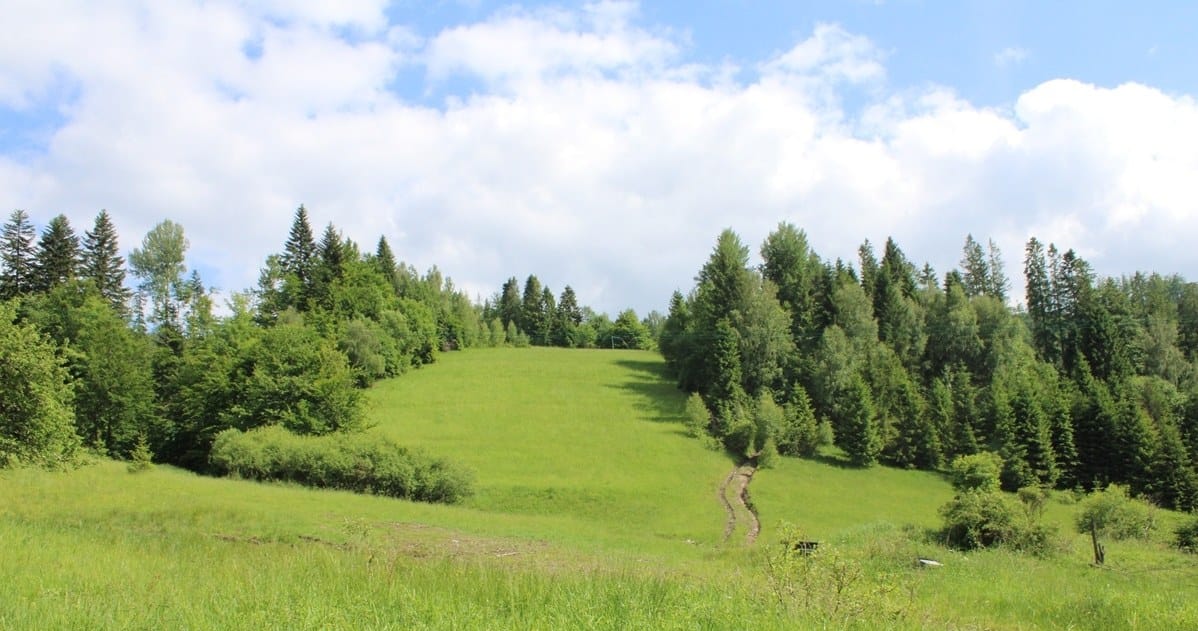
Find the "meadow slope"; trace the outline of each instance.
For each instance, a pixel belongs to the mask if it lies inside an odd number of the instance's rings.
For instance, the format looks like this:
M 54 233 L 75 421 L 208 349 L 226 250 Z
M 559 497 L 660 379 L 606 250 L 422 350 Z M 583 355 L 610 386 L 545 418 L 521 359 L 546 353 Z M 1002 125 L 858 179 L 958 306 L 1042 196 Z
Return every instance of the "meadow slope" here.
M 1089 567 L 1086 540 L 1066 528 L 1075 508 L 1064 494 L 1051 503 L 1046 519 L 1061 526 L 1059 554 L 1046 560 L 1006 551 L 952 552 L 936 543 L 937 509 L 952 493 L 938 474 L 880 468 L 859 470 L 838 466 L 834 457 L 783 462 L 754 476 L 750 491 L 765 527 L 756 545 L 745 546 L 740 536 L 723 543 L 724 510 L 716 491 L 735 463 L 731 456 L 705 449 L 681 429 L 683 397 L 663 376 L 660 356 L 644 352 L 499 349 L 446 354 L 438 364 L 375 386 L 368 394 L 372 430 L 467 465 L 475 472 L 477 493 L 459 506 L 441 506 L 289 486 L 207 478 L 164 466 L 137 475 L 106 459 L 66 473 L 25 470 L 0 472 L 0 628 L 382 629 L 740 628 L 1198 629 L 1198 574 L 1194 558 L 1168 549 L 1168 527 L 1180 518 L 1161 510 L 1162 531 L 1152 542 L 1109 544 L 1107 568 Z M 783 524 L 791 524 L 824 543 L 819 556 L 780 571 L 769 569 Z M 936 572 L 915 569 L 916 556 L 934 556 L 945 564 Z

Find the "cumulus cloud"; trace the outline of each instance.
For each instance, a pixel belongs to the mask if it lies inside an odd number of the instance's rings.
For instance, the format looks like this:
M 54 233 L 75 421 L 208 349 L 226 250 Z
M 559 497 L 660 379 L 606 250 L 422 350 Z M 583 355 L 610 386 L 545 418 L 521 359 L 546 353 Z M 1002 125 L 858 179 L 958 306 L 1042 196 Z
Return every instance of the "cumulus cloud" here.
M 858 243 L 893 236 L 911 257 L 945 272 L 957 263 L 965 234 L 995 238 L 1006 254 L 1009 277 L 1018 278 L 1022 246 L 1029 235 L 1079 249 L 1103 273 L 1192 270 L 1198 251 L 1183 245 L 1198 237 L 1198 108 L 1193 99 L 1134 84 L 1106 88 L 1064 79 L 1037 85 L 1004 109 L 966 102 L 945 86 L 895 90 L 886 85 L 885 55 L 866 37 L 823 23 L 789 49 L 741 68 L 702 66 L 689 59 L 686 39 L 667 29 L 641 23 L 634 3 L 600 3 L 580 9 L 505 9 L 481 21 L 427 33 L 387 19 L 380 1 L 347 5 L 224 2 L 57 5 L 39 2 L 13 7 L 9 20 L 22 25 L 0 44 L 0 105 L 18 112 L 52 107 L 64 120 L 39 153 L 0 154 L 0 188 L 10 206 L 26 208 L 39 224 L 64 211 L 81 232 L 102 206 L 114 216 L 125 247 L 134 247 L 152 225 L 166 217 L 183 223 L 206 281 L 229 291 L 251 287 L 265 256 L 281 249 L 295 206 L 305 203 L 319 227 L 331 221 L 369 250 L 385 234 L 401 258 L 423 270 L 434 264 L 472 294 L 487 297 L 509 276 L 534 273 L 555 290 L 572 283 L 583 301 L 605 311 L 663 309 L 674 288 L 688 289 L 721 228 L 733 226 L 753 249 L 781 219 L 803 227 L 823 257 L 853 259 Z M 470 87 L 432 105 L 406 100 L 392 89 L 398 73 L 415 71 L 434 85 L 466 80 Z M 866 107 L 849 111 L 836 96 L 867 86 Z

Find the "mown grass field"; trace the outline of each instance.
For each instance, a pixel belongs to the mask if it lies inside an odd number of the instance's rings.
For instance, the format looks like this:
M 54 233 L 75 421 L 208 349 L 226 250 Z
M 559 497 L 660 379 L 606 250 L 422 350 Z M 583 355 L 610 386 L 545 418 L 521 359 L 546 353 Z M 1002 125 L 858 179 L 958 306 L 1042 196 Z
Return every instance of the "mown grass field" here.
M 649 353 L 547 349 L 502 349 L 446 354 L 438 364 L 375 387 L 368 395 L 375 429 L 470 466 L 477 476 L 475 496 L 459 506 L 438 506 L 344 493 L 200 477 L 163 466 L 137 475 L 108 460 L 65 473 L 22 470 L 0 473 L 0 629 L 372 629 L 762 628 L 1198 629 L 1198 559 L 1170 550 L 1166 542 L 1177 515 L 1160 512 L 1164 527 L 1155 542 L 1109 543 L 1107 568 L 1089 567 L 1088 539 L 1066 529 L 1075 509 L 1064 495 L 1051 503 L 1045 519 L 1061 525 L 1061 552 L 1046 560 L 1005 551 L 962 553 L 942 549 L 930 533 L 940 523 L 936 510 L 952 493 L 937 474 L 886 469 L 853 470 L 825 461 L 789 460 L 755 475 L 750 491 L 765 528 L 756 545 L 722 541 L 725 514 L 715 492 L 734 462 L 682 434 L 682 396 L 661 375 L 661 358 Z M 767 569 L 784 521 L 822 542 L 821 553 L 782 572 Z M 929 555 L 945 563 L 936 570 L 916 570 L 915 557 Z

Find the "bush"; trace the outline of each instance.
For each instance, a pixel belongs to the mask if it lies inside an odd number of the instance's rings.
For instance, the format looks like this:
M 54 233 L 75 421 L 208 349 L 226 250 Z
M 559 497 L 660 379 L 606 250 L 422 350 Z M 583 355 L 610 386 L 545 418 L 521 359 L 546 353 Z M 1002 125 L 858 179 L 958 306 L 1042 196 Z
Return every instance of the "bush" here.
M 991 491 L 969 490 L 960 493 L 940 509 L 945 522 L 944 536 L 948 544 L 965 549 L 988 547 L 1014 540 L 1017 529 L 1018 510 L 1008 498 L 1000 493 Z
M 341 433 L 323 436 L 298 436 L 279 426 L 268 426 L 245 432 L 231 429 L 217 434 L 209 460 L 217 473 L 255 480 L 289 481 L 312 487 L 338 489 L 429 502 L 455 503 L 472 493 L 472 476 L 466 471 L 445 461 L 398 445 L 386 437 L 375 434 Z
M 962 492 L 973 490 L 987 492 L 998 491 L 1000 486 L 1000 476 L 1002 469 L 1002 461 L 1000 457 L 992 453 L 985 452 L 955 458 L 950 466 L 952 484 L 957 491 Z
M 1176 529 L 1175 534 L 1175 542 L 1177 546 L 1184 551 L 1192 553 L 1198 553 L 1198 518 L 1193 518 Z
M 688 398 L 685 405 L 685 425 L 689 436 L 698 437 L 707 435 L 711 420 L 710 413 L 706 405 L 701 396 L 697 393 L 692 393 Z
M 1055 528 L 1041 523 L 1040 519 L 1047 495 L 1043 490 L 1036 488 L 1022 488 L 1018 496 L 1023 510 L 1007 495 L 995 490 L 984 490 L 974 489 L 962 491 L 940 509 L 945 522 L 944 536 L 947 544 L 964 549 L 972 549 L 999 545 L 1039 555 L 1049 555 L 1054 549 Z
M 1094 529 L 1098 534 L 1115 540 L 1128 539 L 1147 539 L 1156 527 L 1154 507 L 1147 503 L 1130 497 L 1126 486 L 1111 484 L 1107 489 L 1093 493 L 1082 502 L 1082 510 L 1077 516 L 1075 525 L 1079 533 L 1088 534 Z

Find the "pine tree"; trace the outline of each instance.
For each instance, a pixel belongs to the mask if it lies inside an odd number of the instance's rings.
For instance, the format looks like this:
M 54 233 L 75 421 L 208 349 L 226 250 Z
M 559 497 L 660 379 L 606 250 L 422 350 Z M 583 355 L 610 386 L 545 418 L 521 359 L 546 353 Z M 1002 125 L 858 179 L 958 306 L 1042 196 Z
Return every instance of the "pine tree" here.
M 1149 462 L 1147 493 L 1160 505 L 1178 510 L 1191 511 L 1198 502 L 1198 478 L 1179 431 L 1170 421 L 1159 426 L 1159 439 Z
M 836 433 L 837 444 L 843 448 L 854 466 L 868 467 L 875 463 L 881 451 L 882 444 L 873 401 L 869 388 L 860 374 L 854 374 L 839 394 L 836 404 L 837 414 L 840 418 L 838 425 L 842 429 Z
M 987 260 L 988 274 L 988 282 L 985 294 L 992 296 L 1005 304 L 1006 300 L 1006 293 L 1009 288 L 1009 282 L 1006 276 L 1005 267 L 1001 258 L 1001 251 L 992 238 L 988 242 L 988 256 Z
M 518 328 L 522 321 L 522 306 L 519 282 L 516 277 L 511 277 L 503 284 L 497 308 L 499 316 L 505 327 L 512 325 Z
M 872 300 L 875 294 L 876 282 L 879 271 L 879 266 L 872 245 L 867 238 L 858 249 L 858 253 L 860 269 L 860 283 L 867 296 Z
M 113 307 L 118 314 L 127 313 L 130 290 L 124 286 L 126 272 L 124 258 L 120 255 L 115 228 L 106 210 L 101 210 L 97 216 L 92 230 L 86 232 L 83 242 L 81 276 L 90 280 L 99 292 Z
M 543 287 L 539 301 L 539 305 L 543 319 L 541 327 L 537 334 L 543 345 L 549 345 L 555 343 L 555 339 L 559 336 L 555 335 L 555 330 L 557 308 L 555 299 L 552 292 L 548 287 Z
M 970 234 L 967 238 L 963 250 L 963 257 L 960 263 L 963 271 L 963 283 L 966 294 L 970 297 L 987 294 L 991 286 L 990 267 L 982 247 Z
M 306 208 L 301 204 L 296 211 L 283 252 L 278 259 L 284 278 L 280 308 L 294 307 L 300 310 L 308 310 L 308 302 L 314 298 L 315 287 L 318 282 L 317 274 L 318 252 Z
M 535 275 L 529 275 L 525 281 L 519 323 L 521 330 L 528 335 L 533 344 L 543 344 L 545 340 L 543 336 L 545 325 L 547 319 L 543 308 L 542 299 L 543 289 L 539 280 Z
M 48 291 L 54 287 L 77 278 L 81 263 L 81 254 L 79 240 L 65 215 L 60 214 L 51 219 L 40 238 L 34 263 L 34 270 L 32 287 L 34 291 Z
M 0 298 L 7 299 L 31 292 L 35 271 L 34 229 L 26 212 L 19 209 L 13 211 L 0 236 L 0 260 L 3 264 L 0 274 Z
M 1056 337 L 1055 309 L 1053 303 L 1053 292 L 1043 246 L 1035 237 L 1028 240 L 1025 250 L 1024 270 L 1026 289 L 1026 300 L 1033 342 L 1041 358 L 1055 365 L 1059 365 L 1060 357 L 1059 343 Z
M 376 249 L 374 262 L 378 270 L 388 281 L 398 294 L 400 287 L 398 280 L 397 269 L 397 263 L 393 253 L 385 237 L 380 236 Z

